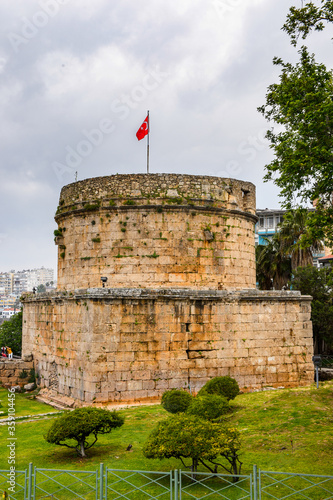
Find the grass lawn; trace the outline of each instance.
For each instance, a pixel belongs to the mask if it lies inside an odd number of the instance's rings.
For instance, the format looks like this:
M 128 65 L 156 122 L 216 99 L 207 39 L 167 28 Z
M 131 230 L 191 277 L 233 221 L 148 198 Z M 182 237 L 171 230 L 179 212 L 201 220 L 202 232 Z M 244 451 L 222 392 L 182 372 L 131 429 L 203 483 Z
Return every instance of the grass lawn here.
M 30 393 L 16 393 L 15 396 L 15 417 L 21 417 L 31 415 L 35 415 L 45 413 L 53 412 L 58 413 L 56 409 L 46 404 L 40 402 L 34 399 L 34 395 Z M 6 418 L 8 413 L 8 391 L 2 387 L 0 387 L 0 401 L 1 405 L 0 410 L 0 423 L 2 418 Z
M 276 390 L 238 395 L 232 403 L 233 411 L 226 419 L 241 431 L 242 439 L 242 473 L 250 473 L 254 463 L 263 470 L 297 472 L 317 474 L 333 474 L 333 382 L 321 383 L 318 391 L 314 386 L 304 388 Z M 153 460 L 146 459 L 142 453 L 142 446 L 156 423 L 169 415 L 160 405 L 151 405 L 120 410 L 125 416 L 125 424 L 107 435 L 100 436 L 97 442 L 87 453 L 87 458 L 83 459 L 76 456 L 75 451 L 67 448 L 48 444 L 43 438 L 54 417 L 33 422 L 21 421 L 16 424 L 16 470 L 27 468 L 29 461 L 38 467 L 51 468 L 94 470 L 102 461 L 110 468 L 124 469 L 169 471 L 170 469 L 183 468 L 181 462 L 175 459 Z M 55 410 L 24 395 L 16 395 L 16 416 L 37 414 Z M 0 468 L 8 469 L 6 451 L 4 447 L 0 455 Z M 7 441 L 8 431 L 6 426 L 0 426 L 0 438 L 3 443 Z M 6 390 L 0 389 L 0 400 L 3 406 L 7 398 Z M 128 444 L 132 444 L 131 452 L 126 451 Z

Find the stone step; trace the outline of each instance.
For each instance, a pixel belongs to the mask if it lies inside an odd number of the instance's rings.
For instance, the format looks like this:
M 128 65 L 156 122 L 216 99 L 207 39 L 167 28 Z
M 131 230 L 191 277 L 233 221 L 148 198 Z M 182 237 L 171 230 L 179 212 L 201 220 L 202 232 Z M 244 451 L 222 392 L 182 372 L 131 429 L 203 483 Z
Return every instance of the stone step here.
M 50 396 L 46 395 L 41 396 L 49 399 L 53 402 L 62 406 L 70 408 L 74 406 L 74 402 L 69 398 L 65 397 L 67 396 L 62 397 L 59 395 L 55 396 L 51 395 Z
M 70 406 L 64 404 L 58 401 L 53 400 L 53 397 L 52 399 L 47 397 L 48 396 L 38 396 L 37 394 L 36 399 L 36 400 L 49 405 L 59 410 L 66 410 L 70 408 Z

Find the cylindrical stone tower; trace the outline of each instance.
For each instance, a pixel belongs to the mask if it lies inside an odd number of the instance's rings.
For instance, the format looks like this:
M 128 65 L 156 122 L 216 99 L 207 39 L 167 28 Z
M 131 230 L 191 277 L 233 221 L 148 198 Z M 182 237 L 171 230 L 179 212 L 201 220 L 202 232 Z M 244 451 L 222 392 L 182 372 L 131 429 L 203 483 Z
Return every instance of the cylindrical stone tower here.
M 274 387 L 303 385 L 313 381 L 312 342 L 310 298 L 295 291 L 257 291 L 255 285 L 255 188 L 251 183 L 214 177 L 167 174 L 113 175 L 89 179 L 65 186 L 62 190 L 56 216 L 58 227 L 54 234 L 59 248 L 58 291 L 44 294 L 26 294 L 23 298 L 23 355 L 34 355 L 34 366 L 44 397 L 56 400 L 63 397 L 65 404 L 142 401 L 155 400 L 167 389 L 182 388 L 196 392 L 212 377 L 230 375 L 246 390 L 259 389 L 269 385 Z
M 252 183 L 215 177 L 169 174 L 133 174 L 93 178 L 67 185 L 62 189 L 55 219 L 58 225 L 55 241 L 58 246 L 58 288 L 68 290 L 83 288 L 101 287 L 101 277 L 107 277 L 107 287 L 180 288 L 227 290 L 255 288 L 255 249 L 254 245 L 255 203 L 255 187 Z

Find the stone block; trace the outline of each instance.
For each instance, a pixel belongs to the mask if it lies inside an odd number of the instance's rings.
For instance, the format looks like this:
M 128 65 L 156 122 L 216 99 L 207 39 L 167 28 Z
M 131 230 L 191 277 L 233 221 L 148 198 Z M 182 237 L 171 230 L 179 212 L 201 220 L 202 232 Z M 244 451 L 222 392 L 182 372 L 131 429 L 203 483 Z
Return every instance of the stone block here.
M 266 371 L 266 381 L 268 384 L 273 383 L 277 383 L 278 381 L 278 377 L 277 373 L 267 373 Z
M 22 360 L 25 362 L 31 362 L 33 359 L 33 354 L 29 353 L 31 354 L 26 354 L 22 355 Z
M 156 390 L 160 390 L 164 391 L 169 389 L 169 384 L 168 380 L 155 380 L 155 386 Z
M 127 386 L 128 382 L 126 381 L 115 381 L 115 391 L 120 392 L 122 392 L 127 390 Z
M 151 378 L 151 374 L 150 370 L 142 370 L 140 371 L 135 371 L 133 374 L 133 379 L 136 380 L 150 380 Z

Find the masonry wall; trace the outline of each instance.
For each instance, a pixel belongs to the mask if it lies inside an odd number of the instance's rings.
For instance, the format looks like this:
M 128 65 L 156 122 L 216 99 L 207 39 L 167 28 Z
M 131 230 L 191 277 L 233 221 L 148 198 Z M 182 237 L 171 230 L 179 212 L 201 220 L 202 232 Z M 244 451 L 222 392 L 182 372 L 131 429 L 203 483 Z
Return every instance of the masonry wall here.
M 147 400 L 159 397 L 165 389 L 185 387 L 197 392 L 210 377 L 225 375 L 234 376 L 243 390 L 261 389 L 266 386 L 279 387 L 290 387 L 308 384 L 313 381 L 312 350 L 312 328 L 310 320 L 310 297 L 300 296 L 299 292 L 259 292 L 255 290 L 234 292 L 218 291 L 198 291 L 181 289 L 157 290 L 123 289 L 91 289 L 43 296 L 33 296 L 24 298 L 24 323 L 23 338 L 24 354 L 33 353 L 40 384 L 83 402 Z
M 58 288 L 68 290 L 91 287 L 101 287 L 101 276 L 108 278 L 107 287 L 127 287 L 215 289 L 232 289 L 255 288 L 255 257 L 254 244 L 255 204 L 255 188 L 251 183 L 214 177 L 167 174 L 136 174 L 95 178 L 71 184 L 62 189 L 56 219 L 58 226 L 56 241 L 58 248 Z
M 30 372 L 34 367 L 33 361 L 26 361 L 22 359 L 0 359 L 0 385 L 7 387 L 11 387 L 19 385 L 21 387 L 28 383 L 30 376 Z M 22 375 L 26 374 L 25 377 Z

